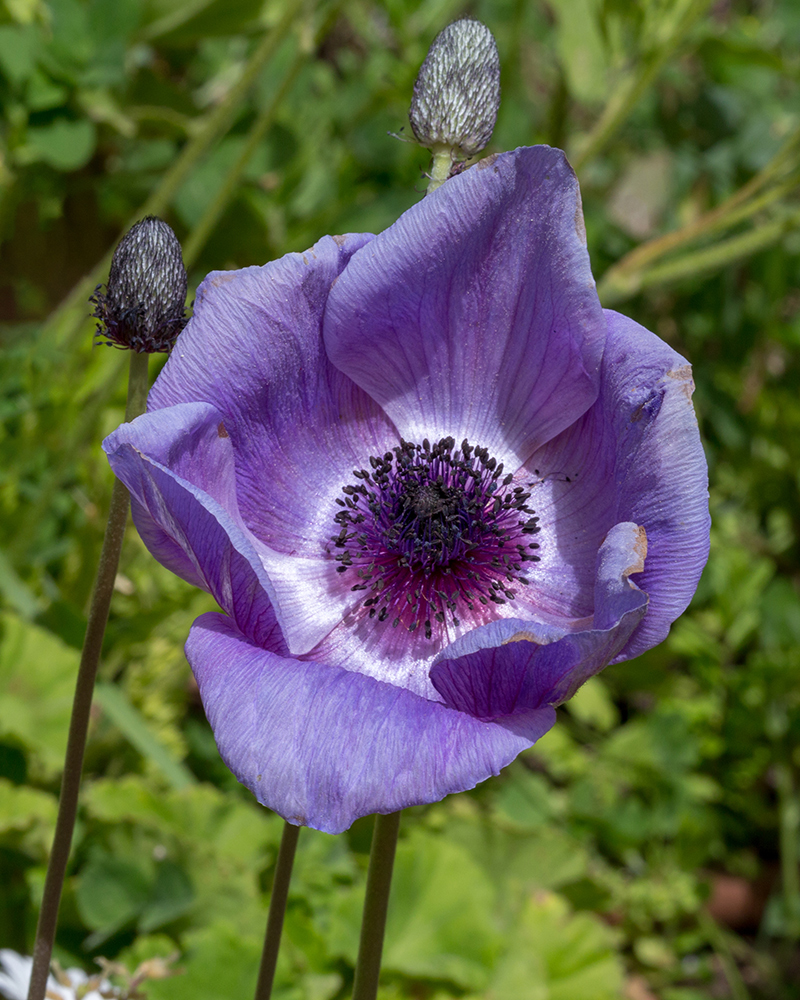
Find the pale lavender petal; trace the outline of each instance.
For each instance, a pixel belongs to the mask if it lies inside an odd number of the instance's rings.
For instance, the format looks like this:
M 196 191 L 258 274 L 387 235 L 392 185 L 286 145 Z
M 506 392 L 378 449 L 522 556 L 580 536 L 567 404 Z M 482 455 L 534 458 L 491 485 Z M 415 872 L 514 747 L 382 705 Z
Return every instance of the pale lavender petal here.
M 688 362 L 657 337 L 629 318 L 608 310 L 609 338 L 604 361 L 604 405 L 607 415 L 629 413 L 624 433 L 619 429 L 621 444 L 616 479 L 617 517 L 646 526 L 648 551 L 643 573 L 636 577 L 637 585 L 649 594 L 648 613 L 617 659 L 630 659 L 664 640 L 671 625 L 688 606 L 708 558 L 710 525 L 707 467 L 691 397 L 694 387 Z
M 157 559 L 185 580 L 209 590 L 227 611 L 235 594 L 217 590 L 213 582 L 219 558 L 203 531 L 198 535 L 193 526 L 178 527 L 179 512 L 160 496 L 166 478 L 173 478 L 182 485 L 167 487 L 171 495 L 180 495 L 189 506 L 180 510 L 189 521 L 195 502 L 217 515 L 224 511 L 224 531 L 234 549 L 259 573 L 287 645 L 296 653 L 306 653 L 336 626 L 357 597 L 338 574 L 322 540 L 318 543 L 316 559 L 300 555 L 290 557 L 265 545 L 246 527 L 238 507 L 233 442 L 218 411 L 207 403 L 184 403 L 147 413 L 129 424 L 123 424 L 104 444 L 116 473 L 132 491 L 132 516 L 144 542 Z M 149 507 L 141 501 L 143 478 L 148 481 Z M 131 450 L 124 462 L 118 456 L 125 445 Z M 227 532 L 232 525 L 236 530 L 235 536 Z
M 629 522 L 615 525 L 606 538 L 596 559 L 595 612 L 591 627 L 555 638 L 555 633 L 545 634 L 539 625 L 518 620 L 492 623 L 463 638 L 459 645 L 460 656 L 450 659 L 450 649 L 431 668 L 431 681 L 447 705 L 483 720 L 498 719 L 560 703 L 570 697 L 579 686 L 609 663 L 621 650 L 645 614 L 648 597 L 629 579 L 632 574 L 641 572 L 646 552 L 645 534 L 639 526 Z M 461 652 L 472 645 L 473 651 Z
M 277 656 L 248 642 L 226 617 L 212 612 L 196 620 L 185 648 L 222 756 L 233 772 L 262 802 L 291 822 L 338 834 L 363 815 L 392 812 L 410 805 L 436 801 L 451 793 L 473 787 L 505 766 L 553 725 L 556 713 L 548 706 L 510 721 L 509 725 L 487 723 L 368 677 L 322 663 Z
M 166 450 L 177 467 L 202 479 L 212 492 L 231 503 L 232 462 L 229 438 L 217 435 L 218 413 L 206 404 L 188 404 L 141 417 L 119 428 L 103 442 L 113 470 L 131 493 L 146 543 L 154 544 L 154 553 L 176 571 L 189 570 L 180 574 L 204 587 L 231 616 L 245 634 L 269 648 L 285 652 L 286 646 L 277 623 L 273 603 L 274 593 L 251 539 L 236 512 L 144 452 L 145 447 L 165 457 Z M 206 473 L 216 469 L 218 480 L 212 483 Z M 181 453 L 181 442 L 187 446 Z
M 265 544 L 277 552 L 319 559 L 321 542 L 334 534 L 335 499 L 344 484 L 352 482 L 352 471 L 397 443 L 397 433 L 375 402 L 330 363 L 322 345 L 321 322 L 330 289 L 355 250 L 370 240 L 370 236 L 325 237 L 307 252 L 290 254 L 264 266 L 210 274 L 199 287 L 193 316 L 151 392 L 147 406 L 153 411 L 180 403 L 202 401 L 212 404 L 219 412 L 236 454 L 236 481 L 238 504 L 245 525 Z
M 486 447 L 506 464 L 513 455 L 520 464 L 535 449 L 576 420 L 596 398 L 606 328 L 587 258 L 578 183 L 562 151 L 540 146 L 491 157 L 444 184 L 355 254 L 332 290 L 325 318 L 325 341 L 331 360 L 382 405 L 405 439 L 453 437 Z
M 608 312 L 609 334 L 602 370 L 601 393 L 595 404 L 571 427 L 536 452 L 525 465 L 532 484 L 532 504 L 540 520 L 540 561 L 517 602 L 520 612 L 534 608 L 541 614 L 579 618 L 593 612 L 594 557 L 603 538 L 614 523 L 630 520 L 646 528 L 649 554 L 637 583 L 650 596 L 649 612 L 618 659 L 633 657 L 661 641 L 690 600 L 708 555 L 709 523 L 706 463 L 691 402 L 692 381 L 688 363 L 660 339 L 630 319 Z

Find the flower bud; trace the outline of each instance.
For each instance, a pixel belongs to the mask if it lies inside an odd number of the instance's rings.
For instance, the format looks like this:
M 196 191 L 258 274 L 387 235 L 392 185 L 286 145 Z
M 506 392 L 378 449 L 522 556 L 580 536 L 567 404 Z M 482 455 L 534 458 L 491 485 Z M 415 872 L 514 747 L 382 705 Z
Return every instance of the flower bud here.
M 148 216 L 135 224 L 118 244 L 113 256 L 105 295 L 99 285 L 90 299 L 95 305 L 93 314 L 98 320 L 97 337 L 100 342 L 143 353 L 168 352 L 186 323 L 184 307 L 187 288 L 187 275 L 183 262 L 180 244 L 169 224 L 153 216 Z
M 500 102 L 500 71 L 498 51 L 491 31 L 478 20 L 460 19 L 445 27 L 435 38 L 423 63 L 415 82 L 409 117 L 412 129 L 419 143 L 427 148 L 450 147 L 455 158 L 467 159 L 485 147 L 492 135 Z

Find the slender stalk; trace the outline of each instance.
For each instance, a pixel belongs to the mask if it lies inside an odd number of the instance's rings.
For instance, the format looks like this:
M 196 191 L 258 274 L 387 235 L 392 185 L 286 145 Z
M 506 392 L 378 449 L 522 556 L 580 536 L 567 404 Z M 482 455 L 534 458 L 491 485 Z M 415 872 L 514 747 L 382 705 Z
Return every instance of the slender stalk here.
M 426 193 L 431 193 L 444 183 L 448 178 L 453 161 L 451 147 L 444 146 L 434 148 L 433 153 L 433 161 L 427 191 Z
M 751 1000 L 750 993 L 738 967 L 729 936 L 710 915 L 706 910 L 701 910 L 698 915 L 700 926 L 714 950 L 722 968 L 723 973 L 728 983 L 732 1000 Z
M 640 271 L 668 253 L 700 238 L 729 227 L 755 213 L 773 201 L 797 187 L 797 180 L 794 175 L 779 185 L 773 187 L 756 199 L 756 195 L 765 187 L 773 182 L 788 166 L 794 170 L 800 132 L 799 128 L 764 168 L 731 196 L 715 208 L 679 229 L 647 241 L 624 256 L 612 269 L 615 273 Z
M 100 556 L 77 679 L 69 730 L 53 845 L 48 865 L 33 954 L 33 964 L 27 1000 L 44 1000 L 56 931 L 58 912 L 75 822 L 93 692 L 127 519 L 129 504 L 128 490 L 116 479 L 112 492 L 108 521 Z M 131 352 L 126 417 L 127 422 L 144 412 L 148 388 L 148 355 Z
M 262 111 L 254 122 L 244 146 L 236 160 L 229 170 L 221 186 L 184 243 L 183 254 L 184 262 L 187 269 L 192 267 L 236 191 L 246 166 L 274 120 L 276 112 L 295 80 L 299 72 L 309 55 L 309 46 L 301 46 L 294 58 L 280 86 L 269 103 Z
M 776 764 L 780 833 L 780 855 L 782 887 L 786 926 L 790 937 L 796 938 L 800 933 L 800 860 L 798 856 L 798 833 L 800 829 L 800 804 L 790 765 L 786 763 Z
M 709 247 L 680 256 L 644 271 L 624 276 L 604 277 L 598 284 L 598 294 L 604 305 L 608 306 L 635 295 L 644 288 L 669 284 L 715 271 L 747 257 L 771 245 L 792 228 L 800 224 L 800 213 L 792 213 Z
M 376 816 L 367 880 L 366 892 L 352 1000 L 376 1000 L 391 882 L 400 822 L 400 811 L 390 814 Z
M 690 0 L 686 9 L 677 21 L 669 35 L 655 46 L 652 55 L 637 63 L 636 69 L 624 76 L 612 94 L 597 122 L 580 144 L 576 153 L 570 157 L 574 169 L 579 172 L 587 162 L 596 156 L 626 119 L 629 113 L 682 42 L 690 29 L 710 5 L 710 0 Z
M 291 875 L 300 831 L 300 827 L 285 822 L 278 855 L 270 902 L 266 931 L 254 1000 L 270 1000 L 275 973 Z

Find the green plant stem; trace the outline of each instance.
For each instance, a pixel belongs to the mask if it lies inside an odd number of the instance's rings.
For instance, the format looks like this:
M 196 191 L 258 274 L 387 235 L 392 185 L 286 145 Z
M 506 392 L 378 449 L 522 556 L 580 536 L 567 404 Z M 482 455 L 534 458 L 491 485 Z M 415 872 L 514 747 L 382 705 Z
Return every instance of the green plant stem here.
M 264 942 L 254 1000 L 269 1000 L 271 993 L 275 974 L 292 870 L 299 836 L 300 827 L 285 822 L 275 870 Z
M 616 274 L 630 273 L 642 270 L 659 258 L 691 242 L 732 226 L 758 211 L 797 187 L 797 178 L 793 176 L 757 197 L 759 193 L 785 170 L 788 158 L 790 169 L 796 165 L 789 160 L 796 153 L 800 134 L 799 129 L 787 141 L 782 148 L 762 170 L 720 205 L 679 229 L 648 241 L 624 256 L 609 272 Z
M 120 481 L 114 480 L 108 520 L 98 566 L 78 673 L 69 730 L 53 845 L 48 865 L 33 954 L 33 965 L 27 1000 L 44 1000 L 57 924 L 58 912 L 76 817 L 82 770 L 93 692 L 129 509 L 129 493 Z M 145 411 L 148 386 L 148 355 L 131 352 L 126 422 Z
M 786 925 L 792 937 L 797 937 L 800 933 L 800 859 L 798 855 L 798 833 L 800 829 L 800 805 L 790 765 L 782 763 L 775 766 L 778 796 L 781 876 Z
M 376 816 L 368 872 L 358 957 L 356 966 L 352 1000 L 376 1000 L 391 882 L 399 829 L 400 811 L 391 814 Z
M 191 268 L 204 247 L 228 204 L 236 191 L 245 168 L 273 122 L 278 109 L 308 57 L 311 49 L 310 45 L 301 45 L 281 83 L 272 99 L 259 115 L 252 126 L 246 142 L 238 157 L 229 170 L 221 186 L 184 243 L 183 258 L 187 270 Z
M 633 296 L 645 288 L 667 284 L 713 272 L 747 257 L 771 245 L 788 231 L 800 223 L 800 214 L 792 213 L 709 247 L 680 256 L 675 259 L 641 272 L 628 275 L 606 275 L 598 284 L 598 295 L 605 306 L 615 304 Z
M 647 242 L 629 253 L 607 271 L 599 283 L 609 295 L 624 294 L 629 287 L 638 290 L 637 283 L 647 271 L 646 266 L 680 247 L 702 238 L 707 238 L 722 230 L 728 229 L 758 213 L 797 187 L 797 179 L 793 177 L 742 204 L 735 195 L 725 203 L 687 226 Z M 672 262 L 662 266 L 670 267 Z
M 575 154 L 570 159 L 577 173 L 597 155 L 627 118 L 632 109 L 682 42 L 689 31 L 710 5 L 710 0 L 691 0 L 683 14 L 678 19 L 669 35 L 654 47 L 652 54 L 639 62 L 636 69 L 624 76 L 611 95 L 598 121 L 580 144 Z
M 433 151 L 433 161 L 430 174 L 428 187 L 426 193 L 430 193 L 434 191 L 444 183 L 448 178 L 453 161 L 452 155 L 452 151 L 450 147 L 436 147 Z
M 179 189 L 206 151 L 226 133 L 232 124 L 241 103 L 266 63 L 288 32 L 297 15 L 297 7 L 287 3 L 283 16 L 276 26 L 263 38 L 249 59 L 240 78 L 187 142 L 174 164 L 167 172 L 156 190 L 137 212 L 124 231 L 135 221 L 147 215 L 161 215 L 168 209 Z M 120 239 L 115 239 L 111 248 L 87 276 L 80 280 L 46 322 L 44 335 L 56 334 L 59 340 L 69 341 L 79 331 L 85 317 L 84 302 L 108 271 L 113 251 Z
M 700 925 L 716 954 L 729 987 L 732 1000 L 751 1000 L 749 991 L 740 972 L 735 959 L 728 935 L 706 910 L 701 910 L 698 915 Z

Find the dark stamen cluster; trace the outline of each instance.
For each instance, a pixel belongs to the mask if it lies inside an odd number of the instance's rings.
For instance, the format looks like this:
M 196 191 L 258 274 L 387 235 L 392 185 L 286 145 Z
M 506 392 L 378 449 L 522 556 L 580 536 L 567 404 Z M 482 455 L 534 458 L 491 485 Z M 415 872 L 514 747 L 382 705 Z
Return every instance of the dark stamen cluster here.
M 529 583 L 522 570 L 525 563 L 540 561 L 535 552 L 539 547 L 530 537 L 539 532 L 538 519 L 528 504 L 530 493 L 524 486 L 513 486 L 513 474 L 503 475 L 503 467 L 483 448 L 471 446 L 465 439 L 458 450 L 451 436 L 431 446 L 427 438 L 421 445 L 404 442 L 382 456 L 369 458 L 370 468 L 353 471 L 358 483 L 344 486 L 336 502 L 342 509 L 334 516 L 340 532 L 332 537 L 339 573 L 352 572 L 358 579 L 351 590 L 370 592 L 362 604 L 371 618 L 403 625 L 411 632 L 422 624 L 427 639 L 449 617 L 458 626 L 459 604 L 474 612 L 479 606 L 501 605 L 517 596 L 512 585 Z

